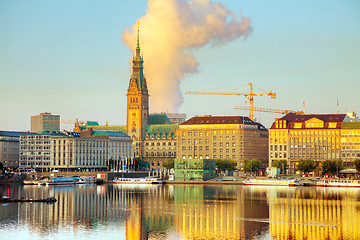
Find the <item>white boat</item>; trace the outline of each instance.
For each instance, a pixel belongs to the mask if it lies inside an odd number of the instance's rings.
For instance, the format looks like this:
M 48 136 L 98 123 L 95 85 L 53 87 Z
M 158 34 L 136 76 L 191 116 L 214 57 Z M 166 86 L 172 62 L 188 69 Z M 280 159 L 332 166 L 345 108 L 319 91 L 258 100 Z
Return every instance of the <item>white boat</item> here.
M 279 179 L 247 179 L 249 180 L 244 180 L 243 183 L 245 185 L 261 185 L 278 186 L 304 186 L 304 183 L 298 180 Z
M 39 181 L 40 180 L 23 180 L 24 185 L 38 185 Z
M 323 187 L 360 187 L 360 179 L 355 179 L 337 178 L 323 178 L 317 182 L 316 186 Z
M 76 184 L 74 177 L 49 177 L 51 178 L 47 178 L 40 182 L 39 181 L 39 185 L 71 185 Z
M 157 179 L 159 178 L 122 178 L 120 177 L 115 179 L 112 181 L 116 184 L 162 184 L 163 182 L 164 181 Z
M 76 177 L 75 180 L 76 184 L 96 184 L 96 178 L 92 177 Z

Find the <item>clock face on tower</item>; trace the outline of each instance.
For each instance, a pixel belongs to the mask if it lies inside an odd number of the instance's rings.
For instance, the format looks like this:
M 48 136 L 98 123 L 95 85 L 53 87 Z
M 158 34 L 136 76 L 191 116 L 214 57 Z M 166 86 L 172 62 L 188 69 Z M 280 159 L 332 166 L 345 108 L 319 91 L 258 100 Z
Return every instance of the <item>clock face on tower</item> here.
M 133 112 L 132 115 L 133 118 L 136 118 L 136 114 L 137 116 L 136 112 Z

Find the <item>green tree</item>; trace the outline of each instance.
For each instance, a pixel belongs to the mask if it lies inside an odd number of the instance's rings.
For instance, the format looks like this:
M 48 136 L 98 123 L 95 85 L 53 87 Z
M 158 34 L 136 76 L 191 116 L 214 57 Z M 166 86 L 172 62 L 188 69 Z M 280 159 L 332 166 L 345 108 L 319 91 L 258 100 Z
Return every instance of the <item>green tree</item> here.
M 215 159 L 216 168 L 222 171 L 223 171 L 230 170 L 228 171 L 234 170 L 236 169 L 236 165 L 237 165 L 235 161 L 234 160 L 222 159 L 217 159 L 216 161 Z
M 163 167 L 164 167 L 169 170 L 174 168 L 174 159 L 168 159 L 163 163 Z
M 245 171 L 251 172 L 255 172 L 259 169 L 261 165 L 261 161 L 257 159 L 253 159 L 249 160 L 250 159 L 246 159 L 244 160 L 245 166 Z
M 314 160 L 310 159 L 300 159 L 297 166 L 297 169 L 303 172 L 307 173 L 312 171 L 316 169 L 317 165 L 317 164 Z
M 360 172 L 360 159 L 356 159 L 354 162 L 354 166 L 357 171 Z
M 284 174 L 285 174 L 287 169 L 288 169 L 288 162 L 285 160 L 274 160 L 271 162 L 271 166 L 274 167 L 279 168 L 281 169 L 281 173 Z
M 343 161 L 339 160 L 327 160 L 322 163 L 322 172 L 325 173 L 336 174 L 340 172 L 344 168 Z

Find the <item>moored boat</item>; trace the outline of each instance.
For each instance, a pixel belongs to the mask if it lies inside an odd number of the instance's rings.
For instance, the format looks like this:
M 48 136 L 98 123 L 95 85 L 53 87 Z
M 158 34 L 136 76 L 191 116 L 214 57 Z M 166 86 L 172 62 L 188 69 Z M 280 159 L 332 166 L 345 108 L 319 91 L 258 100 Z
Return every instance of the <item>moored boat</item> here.
M 298 180 L 289 179 L 247 179 L 249 180 L 244 180 L 243 183 L 245 185 L 261 185 L 278 186 L 304 186 L 304 183 Z
M 54 197 L 50 197 L 43 199 L 12 199 L 6 196 L 0 198 L 0 202 L 6 203 L 13 202 L 38 202 L 55 203 L 57 201 Z
M 159 178 L 122 178 L 120 177 L 113 180 L 113 182 L 117 184 L 162 184 L 163 182 L 164 181 L 157 179 Z
M 40 180 L 25 180 L 22 182 L 26 185 L 38 185 L 39 181 Z
M 96 178 L 92 177 L 75 177 L 75 180 L 76 184 L 96 184 Z
M 76 184 L 74 177 L 50 177 L 45 179 L 41 182 L 40 181 L 39 185 L 71 185 Z
M 317 183 L 316 186 L 323 187 L 360 187 L 360 179 L 355 179 L 337 178 L 322 178 L 324 179 L 320 179 Z

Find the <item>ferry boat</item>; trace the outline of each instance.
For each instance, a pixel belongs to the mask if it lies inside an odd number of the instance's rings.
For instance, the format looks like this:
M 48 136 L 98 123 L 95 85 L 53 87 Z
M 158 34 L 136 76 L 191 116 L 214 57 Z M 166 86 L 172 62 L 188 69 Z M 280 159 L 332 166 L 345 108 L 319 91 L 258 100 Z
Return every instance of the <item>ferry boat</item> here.
M 245 185 L 261 185 L 278 186 L 304 186 L 304 183 L 298 180 L 279 179 L 247 179 L 249 180 L 244 180 L 243 183 Z
M 317 182 L 316 186 L 323 187 L 360 187 L 360 179 L 356 179 L 338 178 L 323 178 Z
M 112 181 L 116 184 L 162 184 L 163 182 L 164 181 L 157 179 L 159 178 L 122 178 L 120 177 L 115 179 Z
M 49 177 L 51 178 L 47 178 L 40 182 L 39 181 L 39 185 L 71 185 L 76 184 L 76 179 L 75 181 L 74 177 Z

